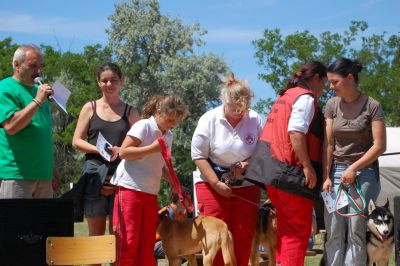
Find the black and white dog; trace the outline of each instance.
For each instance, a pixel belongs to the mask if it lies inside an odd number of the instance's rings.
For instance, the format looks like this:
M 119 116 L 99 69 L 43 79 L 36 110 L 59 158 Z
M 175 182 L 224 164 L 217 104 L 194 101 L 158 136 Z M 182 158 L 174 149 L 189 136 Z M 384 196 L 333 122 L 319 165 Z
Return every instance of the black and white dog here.
M 375 206 L 375 204 L 371 199 L 368 206 L 367 225 L 367 238 L 368 266 L 377 265 L 388 265 L 390 256 L 394 248 L 394 219 L 392 214 L 389 209 L 389 203 L 388 199 L 384 206 Z

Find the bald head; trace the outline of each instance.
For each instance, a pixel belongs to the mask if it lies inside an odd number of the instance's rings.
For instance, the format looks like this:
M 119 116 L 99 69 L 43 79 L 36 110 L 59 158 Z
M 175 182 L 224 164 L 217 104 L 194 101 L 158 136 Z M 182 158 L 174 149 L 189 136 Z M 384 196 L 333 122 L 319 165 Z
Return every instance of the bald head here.
M 13 77 L 17 80 L 23 84 L 27 86 L 34 86 L 34 77 L 41 76 L 42 72 L 43 62 L 43 57 L 40 50 L 37 46 L 33 45 L 22 45 L 15 51 L 12 63 L 14 72 Z

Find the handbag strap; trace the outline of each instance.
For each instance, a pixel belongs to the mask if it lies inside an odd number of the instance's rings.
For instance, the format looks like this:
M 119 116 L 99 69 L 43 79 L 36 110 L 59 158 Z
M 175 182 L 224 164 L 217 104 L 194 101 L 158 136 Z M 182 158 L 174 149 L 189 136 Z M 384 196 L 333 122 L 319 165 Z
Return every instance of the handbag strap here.
M 161 148 L 161 152 L 165 162 L 168 168 L 169 174 L 170 172 L 171 183 L 178 195 L 180 201 L 183 205 L 187 211 L 188 213 L 192 213 L 194 211 L 194 207 L 187 192 L 183 190 L 180 182 L 173 168 L 173 165 L 171 159 L 171 151 L 167 149 L 167 147 L 163 138 L 159 136 L 158 141 Z

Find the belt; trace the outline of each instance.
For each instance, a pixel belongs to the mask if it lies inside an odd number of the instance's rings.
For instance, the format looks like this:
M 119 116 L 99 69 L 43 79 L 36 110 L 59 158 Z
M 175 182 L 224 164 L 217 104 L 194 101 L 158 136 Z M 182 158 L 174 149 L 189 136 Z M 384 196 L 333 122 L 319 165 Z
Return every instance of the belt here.
M 220 181 L 225 183 L 229 186 L 232 187 L 236 186 L 240 186 L 243 184 L 244 180 L 242 179 L 235 179 L 231 172 L 231 169 L 226 167 L 220 166 L 216 164 L 209 159 L 207 159 L 215 173 Z

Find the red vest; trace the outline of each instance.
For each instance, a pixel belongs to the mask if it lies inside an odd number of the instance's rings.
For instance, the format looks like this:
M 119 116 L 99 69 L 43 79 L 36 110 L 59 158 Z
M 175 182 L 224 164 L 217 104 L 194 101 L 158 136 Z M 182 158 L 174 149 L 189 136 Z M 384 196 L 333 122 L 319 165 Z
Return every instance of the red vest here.
M 305 178 L 302 166 L 292 147 L 288 131 L 288 124 L 292 109 L 293 102 L 300 96 L 306 94 L 310 94 L 310 91 L 299 87 L 295 87 L 288 90 L 275 101 L 268 117 L 261 136 L 251 157 L 245 176 L 250 181 L 260 185 L 260 183 L 273 186 L 290 193 L 311 199 L 318 199 L 319 193 L 322 182 L 322 165 L 321 167 L 322 155 L 323 127 L 324 120 L 323 116 L 318 107 L 317 101 L 315 98 L 315 113 L 306 135 L 308 153 L 312 164 L 317 174 L 317 186 L 313 189 L 309 189 L 305 184 Z
M 260 140 L 269 142 L 272 156 L 279 161 L 291 165 L 302 167 L 302 166 L 293 149 L 288 132 L 288 125 L 294 101 L 300 96 L 306 94 L 311 94 L 311 91 L 298 87 L 288 90 L 276 100 L 272 107 L 263 130 Z M 315 98 L 314 104 L 315 108 L 315 114 L 306 136 L 308 153 L 312 162 L 321 163 L 322 159 L 321 153 L 322 143 L 322 137 L 323 133 L 320 121 L 316 123 L 319 113 L 318 102 Z

